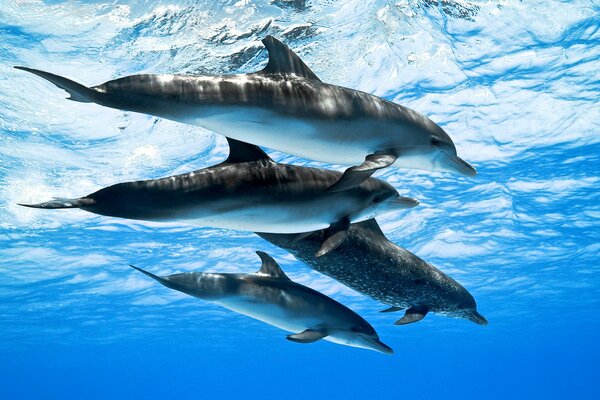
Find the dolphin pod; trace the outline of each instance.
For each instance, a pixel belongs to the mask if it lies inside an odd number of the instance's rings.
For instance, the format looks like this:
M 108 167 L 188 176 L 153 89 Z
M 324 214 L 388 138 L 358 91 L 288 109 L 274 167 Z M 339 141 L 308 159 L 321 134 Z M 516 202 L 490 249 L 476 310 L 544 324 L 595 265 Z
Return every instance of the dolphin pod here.
M 385 237 L 375 219 L 350 225 L 345 242 L 333 252 L 318 259 L 312 256 L 321 243 L 324 232 L 320 230 L 298 241 L 294 235 L 258 233 L 260 237 L 287 251 L 316 270 L 359 292 L 390 306 L 385 312 L 406 310 L 405 315 L 395 323 L 399 325 L 420 321 L 428 312 L 439 313 L 451 317 L 467 319 L 481 325 L 487 324 L 487 320 L 477 312 L 475 300 L 469 292 L 456 281 L 410 252 L 394 244 Z
M 417 112 L 367 93 L 322 82 L 296 54 L 277 39 L 269 35 L 262 41 L 270 57 L 264 70 L 247 74 L 227 75 L 133 75 L 113 80 L 90 88 L 58 75 L 26 67 L 15 67 L 42 77 L 68 92 L 72 101 L 92 102 L 108 107 L 153 115 L 176 121 L 200 126 L 231 138 L 318 161 L 351 166 L 329 190 L 340 191 L 358 185 L 379 169 L 391 166 L 458 173 L 471 176 L 476 174 L 476 170 L 458 156 L 454 143 L 446 132 L 431 120 Z
M 325 190 L 338 179 L 341 173 L 322 169 L 295 166 L 276 163 L 257 147 L 228 138 L 230 154 L 227 160 L 215 166 L 176 176 L 159 179 L 121 183 L 103 189 L 78 199 L 65 199 L 59 198 L 39 204 L 20 204 L 28 207 L 49 209 L 76 208 L 102 215 L 149 221 L 181 221 L 202 226 L 274 233 L 303 233 L 327 228 L 322 245 L 314 252 L 318 257 L 326 254 L 341 244 L 346 236 L 350 223 L 363 221 L 388 212 L 416 206 L 418 202 L 412 198 L 400 197 L 395 189 L 387 183 L 378 179 L 370 178 L 359 185 L 341 192 L 332 192 Z
M 321 339 L 332 342 L 349 346 L 368 349 L 388 354 L 394 353 L 392 349 L 383 343 L 372 326 L 355 312 L 327 296 L 290 280 L 274 259 L 264 252 L 256 251 L 262 261 L 260 271 L 251 274 L 213 273 L 187 272 L 160 277 L 134 266 L 131 266 L 167 287 L 207 301 L 213 302 L 231 310 L 293 333 L 285 337 L 289 340 L 298 343 L 311 343 Z
M 37 204 L 20 204 L 28 207 L 48 209 L 75 208 L 102 215 L 149 221 L 179 221 L 203 226 L 252 231 L 273 244 L 284 249 L 316 270 L 361 293 L 388 305 L 382 312 L 406 311 L 395 325 L 404 325 L 419 321 L 430 312 L 469 320 L 483 326 L 488 321 L 479 313 L 473 296 L 457 282 L 415 255 L 388 241 L 374 217 L 418 205 L 418 200 L 402 197 L 389 183 L 370 177 L 376 170 L 390 166 L 476 175 L 475 169 L 458 156 L 453 142 L 443 129 L 419 113 L 370 94 L 322 82 L 294 52 L 273 37 L 263 39 L 270 59 L 262 71 L 247 74 L 215 76 L 153 75 L 132 75 L 89 88 L 62 76 L 26 67 L 15 67 L 42 77 L 68 92 L 70 100 L 95 103 L 113 108 L 140 112 L 207 128 L 225 136 L 230 146 L 230 156 L 220 164 L 177 176 L 116 184 L 80 198 L 70 199 L 60 198 Z M 263 252 L 257 252 L 264 263 L 256 274 L 183 273 L 160 277 L 139 268 L 132 267 L 168 287 L 212 302 L 293 333 L 286 337 L 290 340 L 307 344 L 321 339 L 390 354 L 392 349 L 382 343 L 372 326 L 354 312 L 325 295 L 291 281 L 272 258 Z M 275 163 L 258 145 L 315 160 L 351 166 L 343 172 Z

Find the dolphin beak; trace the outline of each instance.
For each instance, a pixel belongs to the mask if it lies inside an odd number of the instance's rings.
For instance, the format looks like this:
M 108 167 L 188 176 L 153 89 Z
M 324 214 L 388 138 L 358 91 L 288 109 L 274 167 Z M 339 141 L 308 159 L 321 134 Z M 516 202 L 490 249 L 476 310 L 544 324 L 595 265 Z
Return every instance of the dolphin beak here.
M 413 208 L 419 205 L 420 203 L 419 201 L 413 198 L 400 196 L 395 198 L 390 202 L 393 204 L 394 208 L 402 209 L 407 208 Z
M 373 338 L 365 337 L 364 338 L 370 344 L 369 348 L 372 350 L 385 354 L 393 354 L 393 349 L 388 346 L 379 340 L 378 338 Z
M 488 323 L 487 319 L 475 310 L 473 310 L 468 316 L 467 318 L 471 321 L 479 325 L 487 325 Z
M 477 173 L 476 169 L 468 163 L 456 155 L 450 154 L 442 150 L 438 152 L 439 156 L 435 158 L 437 158 L 438 164 L 441 170 L 451 172 L 456 172 L 461 174 L 465 176 L 475 176 Z

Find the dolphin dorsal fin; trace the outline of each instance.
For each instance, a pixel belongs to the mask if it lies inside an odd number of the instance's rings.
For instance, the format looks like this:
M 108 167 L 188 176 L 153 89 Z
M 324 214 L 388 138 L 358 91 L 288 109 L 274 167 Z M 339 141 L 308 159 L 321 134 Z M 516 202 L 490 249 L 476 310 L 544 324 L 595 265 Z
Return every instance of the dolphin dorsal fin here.
M 318 81 L 321 81 L 302 60 L 296 54 L 280 41 L 269 35 L 262 40 L 269 54 L 269 60 L 265 68 L 259 73 L 268 74 L 291 74 Z
M 223 164 L 232 164 L 236 163 L 256 161 L 265 160 L 272 161 L 270 157 L 259 147 L 254 145 L 226 137 L 230 150 L 229 155 L 227 159 Z
M 262 265 L 260 269 L 256 274 L 267 275 L 274 278 L 289 280 L 287 276 L 282 270 L 278 264 L 271 256 L 264 252 L 260 251 L 256 251 L 257 255 L 262 259 Z
M 374 233 L 385 237 L 385 236 L 375 218 L 373 218 L 366 220 L 355 224 L 355 225 L 371 231 Z

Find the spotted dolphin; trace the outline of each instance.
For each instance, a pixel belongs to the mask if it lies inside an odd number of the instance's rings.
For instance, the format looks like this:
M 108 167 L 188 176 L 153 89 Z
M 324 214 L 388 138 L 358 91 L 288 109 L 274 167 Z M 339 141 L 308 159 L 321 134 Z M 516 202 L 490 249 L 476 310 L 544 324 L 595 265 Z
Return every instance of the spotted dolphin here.
M 231 310 L 293 333 L 287 336 L 288 340 L 299 343 L 311 343 L 321 339 L 332 342 L 349 346 L 368 349 L 388 354 L 394 353 L 392 349 L 380 341 L 378 335 L 372 326 L 356 313 L 338 302 L 312 289 L 294 282 L 289 279 L 274 259 L 264 252 L 256 251 L 262 261 L 260 271 L 251 274 L 213 273 L 187 272 L 160 277 L 136 267 L 131 267 L 145 274 L 167 287 L 207 301 L 213 302 Z
M 481 325 L 486 325 L 487 321 L 477 310 L 477 306 L 473 297 L 464 287 L 441 271 L 410 252 L 394 244 L 385 237 L 375 219 L 351 225 L 345 242 L 334 251 L 318 259 L 312 256 L 322 239 L 323 232 L 317 232 L 299 241 L 292 235 L 258 233 L 262 238 L 288 251 L 314 269 L 337 280 L 348 287 L 390 306 L 385 312 L 406 310 L 404 316 L 395 322 L 398 326 L 422 320 L 428 312 L 437 313 L 456 318 L 463 318 Z
M 255 73 L 224 75 L 134 75 L 112 80 L 96 86 L 88 87 L 58 75 L 26 67 L 14 67 L 36 74 L 68 92 L 72 101 L 92 102 L 108 107 L 153 115 L 176 121 L 200 126 L 231 138 L 317 161 L 351 166 L 330 190 L 339 191 L 360 184 L 378 169 L 390 166 L 459 173 L 465 175 L 476 175 L 476 170 L 458 156 L 454 143 L 446 132 L 430 119 L 415 111 L 373 95 L 363 92 L 322 82 L 298 56 L 285 45 L 270 35 L 262 41 L 270 55 L 265 69 Z
M 322 256 L 343 242 L 350 223 L 365 220 L 381 214 L 416 206 L 419 202 L 411 198 L 401 197 L 391 185 L 379 179 L 370 178 L 359 185 L 342 192 L 330 192 L 326 189 L 340 178 L 341 172 L 276 163 L 258 147 L 228 138 L 230 153 L 227 160 L 217 165 L 180 175 L 157 179 L 122 183 L 110 186 L 83 197 L 75 199 L 56 198 L 50 201 L 38 204 L 20 204 L 27 207 L 49 209 L 76 208 L 102 215 L 140 220 L 165 222 L 178 221 L 197 225 L 239 230 L 278 233 L 300 233 L 323 229 L 327 230 L 326 238 L 315 255 Z

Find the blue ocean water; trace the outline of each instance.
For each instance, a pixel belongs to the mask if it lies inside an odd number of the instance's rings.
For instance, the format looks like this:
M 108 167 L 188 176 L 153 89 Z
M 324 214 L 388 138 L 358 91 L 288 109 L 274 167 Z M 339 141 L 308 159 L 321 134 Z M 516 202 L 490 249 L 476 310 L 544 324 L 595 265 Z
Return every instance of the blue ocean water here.
M 282 1 L 72 1 L 2 0 L 0 12 L 0 397 L 8 399 L 121 398 L 522 398 L 599 398 L 600 221 L 600 5 L 594 1 Z M 117 182 L 166 176 L 212 165 L 227 156 L 225 140 L 209 131 L 152 117 L 63 100 L 66 94 L 38 78 L 11 67 L 21 65 L 52 71 L 91 85 L 131 73 L 234 73 L 258 70 L 267 60 L 260 39 L 271 33 L 292 47 L 323 81 L 371 92 L 414 109 L 437 121 L 453 137 L 460 155 L 479 169 L 476 178 L 420 171 L 388 170 L 378 173 L 404 194 L 421 200 L 420 207 L 383 217 L 380 222 L 387 237 L 451 275 L 472 293 L 489 326 L 432 314 L 414 325 L 393 326 L 399 315 L 377 313 L 387 307 L 320 274 L 252 233 L 114 219 L 74 210 L 43 211 L 18 207 L 16 203 L 45 201 L 54 196 L 77 197 Z M 322 342 L 302 346 L 286 340 L 283 331 L 160 286 L 126 266 L 131 263 L 160 274 L 182 271 L 254 272 L 260 266 L 254 250 L 270 252 L 293 280 L 319 290 L 357 311 L 376 328 L 382 340 L 396 350 L 393 356 Z M 275 160 L 305 165 L 323 165 L 269 151 Z

